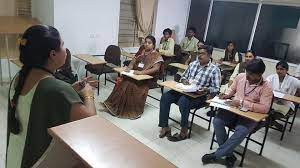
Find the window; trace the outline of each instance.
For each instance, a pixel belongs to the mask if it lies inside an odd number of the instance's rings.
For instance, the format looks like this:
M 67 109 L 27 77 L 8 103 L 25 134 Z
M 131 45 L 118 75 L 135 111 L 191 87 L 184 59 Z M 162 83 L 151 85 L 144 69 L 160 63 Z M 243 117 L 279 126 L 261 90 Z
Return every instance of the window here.
M 120 8 L 119 37 L 119 46 L 122 47 L 132 47 L 139 46 L 139 42 L 137 33 L 138 33 L 137 29 L 136 14 L 136 9 L 135 0 L 121 0 Z
M 235 41 L 238 52 L 244 52 L 247 50 L 255 18 L 257 10 L 258 4 L 252 3 L 229 2 L 215 1 L 213 7 L 211 15 L 209 27 L 206 42 L 214 47 L 219 48 L 225 48 L 228 41 Z
M 300 12 L 300 7 L 294 7 L 271 5 L 262 5 L 262 7 L 256 30 L 256 31 L 252 45 L 252 48 L 256 51 L 257 55 L 274 59 L 281 60 L 286 60 L 293 63 L 300 63 L 300 57 L 299 55 L 300 51 L 300 26 L 299 22 Z
M 195 27 L 197 30 L 196 36 L 199 40 L 203 40 L 204 35 L 205 31 L 208 14 L 211 0 L 192 0 L 190 10 L 188 22 L 188 27 Z

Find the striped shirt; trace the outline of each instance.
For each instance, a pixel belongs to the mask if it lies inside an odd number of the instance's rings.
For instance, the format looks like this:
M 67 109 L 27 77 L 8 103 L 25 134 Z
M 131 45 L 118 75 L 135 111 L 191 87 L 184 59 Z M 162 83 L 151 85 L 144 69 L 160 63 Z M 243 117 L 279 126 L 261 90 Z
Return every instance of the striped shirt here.
M 221 73 L 219 68 L 215 65 L 210 62 L 206 65 L 202 66 L 200 63 L 198 59 L 196 61 L 192 62 L 183 74 L 181 79 L 183 79 L 187 80 L 191 83 L 195 83 L 197 87 L 201 88 L 205 87 L 209 88 L 210 92 L 211 93 L 215 93 L 219 91 L 221 82 Z

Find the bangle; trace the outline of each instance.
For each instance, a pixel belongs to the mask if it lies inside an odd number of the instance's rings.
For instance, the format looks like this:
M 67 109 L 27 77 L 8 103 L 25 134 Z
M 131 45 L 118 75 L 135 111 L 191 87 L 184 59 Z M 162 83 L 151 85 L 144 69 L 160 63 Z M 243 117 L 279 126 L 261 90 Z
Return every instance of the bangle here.
M 83 96 L 84 99 L 93 99 L 94 101 L 94 96 Z

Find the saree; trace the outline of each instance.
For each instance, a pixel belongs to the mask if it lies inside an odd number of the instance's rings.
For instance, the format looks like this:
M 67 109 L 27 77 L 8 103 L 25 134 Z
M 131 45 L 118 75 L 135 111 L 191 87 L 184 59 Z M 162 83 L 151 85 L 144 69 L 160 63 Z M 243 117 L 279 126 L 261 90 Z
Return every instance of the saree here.
M 111 94 L 104 103 L 109 112 L 113 115 L 120 118 L 135 119 L 140 118 L 143 112 L 144 112 L 144 108 L 149 89 L 155 86 L 157 81 L 159 77 L 160 70 L 152 74 L 148 74 L 154 77 L 152 79 L 141 81 L 137 81 L 129 77 L 123 76 L 120 83 L 116 84 Z M 147 55 L 142 54 L 138 56 L 133 60 L 134 62 L 133 70 L 148 70 L 154 67 L 155 64 L 163 62 L 161 55 L 158 52 L 154 51 Z M 138 65 L 141 63 L 145 64 L 143 68 L 140 68 Z

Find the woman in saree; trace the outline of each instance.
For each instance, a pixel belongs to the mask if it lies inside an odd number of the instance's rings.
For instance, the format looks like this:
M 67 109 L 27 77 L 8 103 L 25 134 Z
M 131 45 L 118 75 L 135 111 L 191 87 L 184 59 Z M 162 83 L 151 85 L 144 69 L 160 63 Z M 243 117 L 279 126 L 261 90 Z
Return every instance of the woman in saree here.
M 144 110 L 145 103 L 148 93 L 149 88 L 155 87 L 160 74 L 162 68 L 161 67 L 163 60 L 161 56 L 155 49 L 155 45 L 156 41 L 153 36 L 147 36 L 145 39 L 144 48 L 145 49 L 141 50 L 139 55 L 133 58 L 129 65 L 126 69 L 126 71 L 133 70 L 135 75 L 150 75 L 154 78 L 148 80 L 138 81 L 129 77 L 124 76 L 118 81 L 110 95 L 104 103 L 105 107 L 107 108 L 108 112 L 117 117 L 122 118 L 135 119 L 140 118 Z

